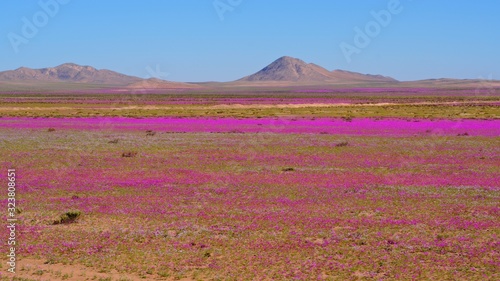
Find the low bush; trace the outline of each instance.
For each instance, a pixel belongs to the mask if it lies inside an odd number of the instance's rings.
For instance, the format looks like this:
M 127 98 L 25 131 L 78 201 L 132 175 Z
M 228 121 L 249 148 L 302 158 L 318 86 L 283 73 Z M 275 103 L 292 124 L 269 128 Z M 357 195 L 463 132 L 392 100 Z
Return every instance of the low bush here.
M 347 141 L 343 141 L 345 142 L 341 142 L 335 145 L 337 147 L 345 147 L 349 145 Z
M 53 223 L 54 225 L 63 224 L 67 224 L 76 222 L 81 215 L 82 214 L 81 211 L 77 210 L 70 210 L 72 211 L 68 211 L 61 215 L 59 219 L 55 220 Z
M 135 152 L 124 152 L 123 154 L 122 152 L 122 157 L 126 157 L 131 158 L 129 157 L 134 157 L 139 153 Z

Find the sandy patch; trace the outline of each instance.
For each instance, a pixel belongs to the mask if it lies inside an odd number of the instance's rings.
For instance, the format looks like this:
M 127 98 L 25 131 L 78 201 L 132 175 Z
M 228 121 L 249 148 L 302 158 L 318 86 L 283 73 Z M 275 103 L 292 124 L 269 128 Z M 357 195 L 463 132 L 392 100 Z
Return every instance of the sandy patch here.
M 271 109 L 294 108 L 316 108 L 339 107 L 372 107 L 395 106 L 446 105 L 477 104 L 495 104 L 499 101 L 462 101 L 458 102 L 429 102 L 407 103 L 365 103 L 361 104 L 343 103 L 314 103 L 292 104 L 224 104 L 205 106 L 207 105 L 198 105 L 194 104 L 189 106 L 176 106 L 168 105 L 164 106 L 148 105 L 140 105 L 116 107 L 64 107 L 18 107 L 20 106 L 12 107 L 6 106 L 0 107 L 0 111 L 35 111 L 76 110 L 163 110 L 174 109 L 178 110 L 189 109 L 199 109 L 203 110 L 218 109 Z
M 16 273 L 12 273 L 6 272 L 2 273 L 1 277 L 10 276 L 20 278 L 26 278 L 30 280 L 50 281 L 67 280 L 83 281 L 88 280 L 104 280 L 109 277 L 113 281 L 117 281 L 121 280 L 126 281 L 161 280 L 174 280 L 170 278 L 166 278 L 156 277 L 152 275 L 146 275 L 144 278 L 137 275 L 124 274 L 113 271 L 104 273 L 97 270 L 79 265 L 47 264 L 44 261 L 35 259 L 20 259 L 17 264 Z M 180 279 L 178 280 L 192 281 L 195 279 Z

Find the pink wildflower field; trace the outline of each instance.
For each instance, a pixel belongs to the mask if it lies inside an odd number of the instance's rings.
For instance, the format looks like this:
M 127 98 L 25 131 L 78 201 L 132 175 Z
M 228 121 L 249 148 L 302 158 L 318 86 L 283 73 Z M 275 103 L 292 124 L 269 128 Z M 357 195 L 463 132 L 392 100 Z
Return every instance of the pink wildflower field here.
M 0 47 L 0 207 L 0 281 L 500 281 L 500 0 L 487 1 L 347 0 L 278 1 L 238 0 L 173 1 L 103 0 L 0 0 L 2 40 Z
M 20 267 L 24 258 L 41 261 L 40 265 L 83 266 L 89 270 L 87 275 L 71 271 L 67 274 L 24 266 L 22 270 L 32 280 L 419 280 L 498 280 L 500 276 L 500 120 L 389 119 L 281 118 L 134 118 L 112 117 L 82 118 L 47 118 L 3 117 L 0 121 L 0 161 L 3 167 L 15 167 L 17 171 Z M 80 216 L 72 223 L 55 223 L 61 215 L 72 210 L 78 210 Z

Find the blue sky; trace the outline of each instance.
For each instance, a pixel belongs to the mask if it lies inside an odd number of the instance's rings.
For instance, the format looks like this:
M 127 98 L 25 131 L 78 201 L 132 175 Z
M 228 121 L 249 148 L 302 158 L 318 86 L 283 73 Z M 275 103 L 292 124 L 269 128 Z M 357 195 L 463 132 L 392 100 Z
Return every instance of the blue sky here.
M 344 0 L 289 0 L 285 1 L 259 0 L 145 0 L 138 1 L 110 0 L 0 0 L 0 70 L 14 69 L 21 66 L 40 68 L 70 62 L 113 70 L 141 77 L 160 74 L 161 78 L 179 81 L 230 81 L 255 72 L 279 57 L 285 55 L 301 58 L 307 62 L 313 62 L 331 70 L 341 69 L 365 73 L 388 75 L 400 80 L 411 80 L 446 77 L 459 78 L 487 78 L 500 79 L 500 16 L 500 1 L 430 0 L 393 0 Z M 368 37 L 370 42 L 356 45 L 356 26 Z M 353 47 L 357 51 L 346 57 L 340 45 Z M 377 21 L 371 13 L 383 11 L 381 15 L 391 15 Z M 49 3 L 46 10 L 39 3 Z M 36 30 L 27 28 L 31 24 Z M 216 10 L 214 2 L 220 10 Z

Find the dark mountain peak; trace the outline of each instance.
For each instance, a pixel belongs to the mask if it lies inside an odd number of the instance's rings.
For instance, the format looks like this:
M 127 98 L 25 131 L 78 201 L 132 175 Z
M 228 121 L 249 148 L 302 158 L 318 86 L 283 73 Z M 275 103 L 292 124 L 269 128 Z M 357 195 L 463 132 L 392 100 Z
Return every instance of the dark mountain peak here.
M 274 61 L 272 64 L 274 63 L 285 64 L 292 64 L 303 65 L 307 65 L 307 63 L 300 59 L 288 56 L 283 56 Z
M 316 83 L 321 82 L 334 83 L 353 82 L 392 82 L 397 81 L 391 78 L 378 75 L 368 75 L 352 72 L 340 70 L 330 71 L 318 65 L 311 63 L 307 63 L 299 59 L 287 56 L 285 56 L 276 60 L 258 72 L 252 75 L 243 78 L 237 81 L 249 82 L 253 81 L 270 82 L 274 81 L 287 82 L 312 82 Z
M 293 71 L 300 72 L 300 69 L 307 67 L 308 65 L 307 63 L 299 59 L 287 56 L 284 56 L 276 60 L 269 65 L 264 68 L 264 70 L 268 69 L 279 70 L 284 70 L 288 69 Z
M 309 64 L 299 59 L 287 56 L 285 56 L 276 60 L 258 72 L 254 74 L 241 79 L 240 81 L 321 81 L 327 79 L 327 71 L 317 66 Z

